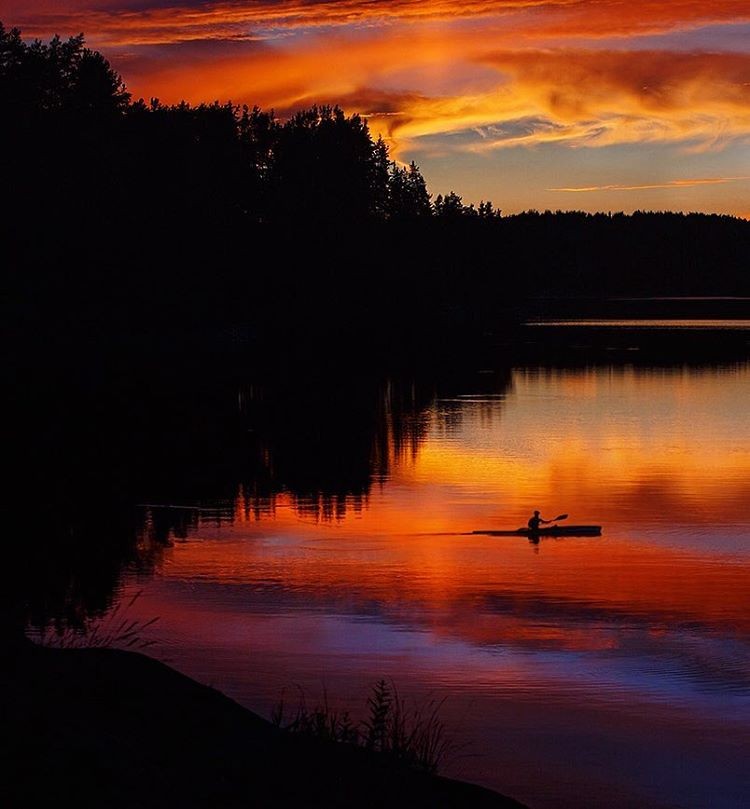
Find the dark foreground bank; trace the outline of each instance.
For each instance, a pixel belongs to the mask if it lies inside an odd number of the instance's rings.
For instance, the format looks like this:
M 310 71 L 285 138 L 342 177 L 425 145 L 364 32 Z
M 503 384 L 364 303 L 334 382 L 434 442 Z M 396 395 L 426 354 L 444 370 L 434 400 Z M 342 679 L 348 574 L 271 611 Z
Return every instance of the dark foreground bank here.
M 3 755 L 7 776 L 2 787 L 2 805 L 17 808 L 58 805 L 124 807 L 235 807 L 272 806 L 379 807 L 388 805 L 416 807 L 522 807 L 520 803 L 478 786 L 418 772 L 361 749 L 286 736 L 268 722 L 219 693 L 141 654 L 107 649 L 63 650 L 30 646 L 13 657 L 2 673 Z

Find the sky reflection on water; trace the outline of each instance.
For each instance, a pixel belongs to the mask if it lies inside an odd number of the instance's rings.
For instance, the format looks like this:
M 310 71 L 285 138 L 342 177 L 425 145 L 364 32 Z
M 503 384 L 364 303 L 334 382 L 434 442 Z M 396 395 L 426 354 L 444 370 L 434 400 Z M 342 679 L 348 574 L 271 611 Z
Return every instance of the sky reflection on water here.
M 220 520 L 198 511 L 185 540 L 172 544 L 153 578 L 132 577 L 125 588 L 145 588 L 135 608 L 143 617 L 161 616 L 153 631 L 156 655 L 266 714 L 281 692 L 301 685 L 313 699 L 325 684 L 331 700 L 358 712 L 369 682 L 382 675 L 392 677 L 405 697 L 446 696 L 445 719 L 471 755 L 458 756 L 450 772 L 495 787 L 535 806 L 744 806 L 748 792 L 744 753 L 750 740 L 750 436 L 750 367 L 738 365 L 705 369 L 594 368 L 582 370 L 516 369 L 507 385 L 435 399 L 415 417 L 413 440 L 397 445 L 390 435 L 388 470 L 366 495 L 329 514 L 287 491 L 260 508 L 251 493 L 241 489 Z M 523 539 L 464 535 L 475 528 L 516 528 L 536 507 L 547 517 L 566 511 L 576 523 L 604 524 L 602 538 Z

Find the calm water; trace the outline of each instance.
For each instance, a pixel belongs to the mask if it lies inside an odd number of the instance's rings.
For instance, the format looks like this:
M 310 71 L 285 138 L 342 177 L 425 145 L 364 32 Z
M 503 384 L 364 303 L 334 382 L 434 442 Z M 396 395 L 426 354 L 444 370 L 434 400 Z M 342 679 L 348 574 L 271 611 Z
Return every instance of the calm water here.
M 128 574 L 123 592 L 144 591 L 131 610 L 135 617 L 161 617 L 150 633 L 153 654 L 266 716 L 283 691 L 293 702 L 299 685 L 313 701 L 326 688 L 330 702 L 359 714 L 370 682 L 390 676 L 407 699 L 446 698 L 442 715 L 459 747 L 447 773 L 483 783 L 537 807 L 747 807 L 750 800 L 747 761 L 750 739 L 750 365 L 706 368 L 548 370 L 517 368 L 501 380 L 485 371 L 453 395 L 429 399 L 396 425 L 389 390 L 382 392 L 382 432 L 369 455 L 374 484 L 363 492 L 343 494 L 333 502 L 289 488 L 267 496 L 240 484 L 233 502 L 200 502 L 205 511 L 189 511 L 188 527 L 165 549 L 153 575 Z M 567 511 L 572 522 L 603 524 L 603 537 L 529 540 L 464 535 L 475 528 L 512 528 L 524 523 L 535 507 L 548 517 Z M 148 507 L 143 543 L 165 509 Z M 271 473 L 276 460 L 270 448 L 264 459 Z
M 532 327 L 557 328 L 570 327 L 574 328 L 599 329 L 675 330 L 734 331 L 750 331 L 750 320 L 709 318 L 694 319 L 682 318 L 655 318 L 651 319 L 639 318 L 637 319 L 580 319 L 531 321 L 525 325 Z

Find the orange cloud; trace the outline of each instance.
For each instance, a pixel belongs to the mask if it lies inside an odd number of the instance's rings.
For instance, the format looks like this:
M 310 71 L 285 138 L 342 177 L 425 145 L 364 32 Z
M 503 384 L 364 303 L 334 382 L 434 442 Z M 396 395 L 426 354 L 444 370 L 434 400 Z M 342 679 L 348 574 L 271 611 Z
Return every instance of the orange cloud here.
M 440 22 L 492 17 L 501 19 L 518 33 L 528 37 L 611 37 L 672 31 L 714 23 L 729 23 L 750 19 L 750 3 L 746 0 L 717 0 L 711 3 L 689 0 L 623 3 L 618 0 L 465 0 L 459 5 L 449 0 L 393 0 L 387 3 L 373 3 L 366 0 L 323 0 L 316 2 L 289 0 L 267 2 L 221 2 L 179 6 L 131 9 L 126 6 L 101 9 L 82 8 L 65 14 L 53 9 L 31 12 L 25 7 L 14 21 L 31 35 L 45 35 L 51 30 L 85 30 L 100 44 L 114 45 L 159 44 L 212 39 L 243 39 L 274 36 L 280 31 L 302 28 L 326 28 L 357 25 L 362 26 Z
M 607 146 L 629 143 L 680 143 L 694 150 L 711 150 L 750 136 L 750 54 L 655 51 L 627 52 L 600 49 L 497 51 L 479 37 L 469 39 L 432 31 L 420 37 L 376 36 L 353 43 L 342 37 L 330 37 L 293 50 L 243 46 L 243 51 L 205 59 L 189 54 L 186 61 L 135 65 L 136 82 L 130 88 L 173 102 L 183 97 L 185 88 L 191 88 L 192 101 L 222 97 L 272 107 L 282 112 L 316 102 L 340 103 L 349 111 L 369 115 L 373 129 L 385 135 L 401 154 L 419 143 L 422 153 L 434 147 L 434 136 L 442 136 L 437 149 L 484 152 L 521 145 L 555 143 L 570 146 Z M 455 80 L 450 76 L 464 66 L 470 78 Z M 453 141 L 444 137 L 459 133 L 467 136 Z M 431 84 L 443 93 L 428 93 Z M 397 82 L 405 89 L 390 89 Z
M 411 105 L 403 119 L 395 119 L 388 125 L 392 137 L 405 142 L 426 136 L 475 129 L 479 137 L 461 147 L 478 153 L 511 146 L 562 143 L 572 146 L 608 146 L 626 143 L 665 142 L 689 143 L 698 150 L 716 149 L 735 139 L 750 136 L 750 55 L 659 51 L 553 50 L 524 50 L 476 56 L 478 62 L 498 69 L 497 85 L 483 92 L 425 99 Z
M 0 0 L 0 4 L 15 4 L 15 18 L 0 16 L 34 36 L 85 31 L 92 45 L 103 49 L 123 74 L 134 97 L 159 97 L 163 102 L 225 100 L 274 108 L 281 115 L 314 103 L 334 103 L 368 116 L 373 131 L 386 137 L 398 158 L 417 157 L 429 175 L 429 159 L 458 152 L 480 155 L 511 147 L 549 145 L 570 148 L 652 143 L 677 145 L 684 153 L 716 150 L 750 139 L 750 52 L 684 50 L 686 38 L 673 37 L 663 50 L 633 50 L 627 37 L 683 32 L 713 24 L 731 26 L 750 20 L 750 0 L 634 0 L 468 0 L 457 5 L 447 0 L 395 0 L 386 4 L 362 0 L 269 0 L 204 3 L 128 8 L 136 0 L 82 0 L 98 6 L 61 13 L 57 4 L 39 0 L 32 11 L 22 0 Z M 620 188 L 585 187 L 593 191 L 649 191 L 651 177 L 637 176 Z M 742 174 L 743 167 L 705 167 L 706 173 Z M 667 186 L 686 189 L 725 183 L 695 182 Z M 700 176 L 704 169 L 698 164 L 682 170 Z M 732 210 L 746 210 L 745 202 L 731 199 Z
M 90 32 L 94 40 L 130 48 L 119 56 L 133 93 L 175 102 L 186 96 L 193 101 L 221 98 L 273 107 L 282 112 L 315 102 L 342 103 L 349 111 L 370 114 L 374 126 L 402 151 L 424 137 L 469 132 L 455 145 L 442 141 L 439 150 L 462 149 L 481 153 L 510 146 L 558 143 L 573 146 L 600 146 L 647 142 L 678 142 L 704 151 L 750 135 L 750 54 L 539 47 L 535 41 L 546 37 L 617 36 L 635 32 L 679 29 L 708 22 L 750 20 L 750 0 L 725 0 L 708 4 L 691 0 L 623 4 L 614 0 L 470 0 L 457 8 L 446 0 L 396 0 L 385 5 L 353 0 L 310 2 L 284 0 L 280 2 L 200 4 L 194 7 L 86 10 L 67 16 L 38 15 L 36 25 L 67 24 Z M 298 28 L 325 26 L 327 30 L 282 45 L 272 40 Z M 138 49 L 139 44 L 183 43 L 165 58 L 158 48 Z M 231 39 L 215 46 L 190 44 L 189 40 Z M 455 24 L 481 16 L 488 19 L 481 27 Z M 347 27 L 366 24 L 373 27 L 353 37 Z

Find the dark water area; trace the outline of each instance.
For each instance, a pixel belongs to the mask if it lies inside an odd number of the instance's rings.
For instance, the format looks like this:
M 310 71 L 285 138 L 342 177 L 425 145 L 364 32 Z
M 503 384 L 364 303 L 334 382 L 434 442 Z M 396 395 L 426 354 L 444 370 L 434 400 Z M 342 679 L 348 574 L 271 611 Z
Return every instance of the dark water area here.
M 16 416 L 9 444 L 15 471 L 7 528 L 13 564 L 6 567 L 8 614 L 29 628 L 106 623 L 112 610 L 141 593 L 127 611 L 134 621 L 160 620 L 143 632 L 153 655 L 263 714 L 300 686 L 312 701 L 326 689 L 330 703 L 359 715 L 370 683 L 385 675 L 407 700 L 445 699 L 442 715 L 458 746 L 446 773 L 499 789 L 533 806 L 744 806 L 748 792 L 745 752 L 750 741 L 750 516 L 750 421 L 750 332 L 746 320 L 701 312 L 697 329 L 687 303 L 679 323 L 656 304 L 637 325 L 620 309 L 605 324 L 561 311 L 515 335 L 499 330 L 476 345 L 375 361 L 346 346 L 334 353 L 310 345 L 295 354 L 256 356 L 242 348 L 223 353 L 207 346 L 187 357 L 171 351 L 87 366 L 72 361 L 23 375 L 12 397 Z M 524 539 L 466 535 L 471 530 L 522 526 L 534 508 L 605 527 L 601 538 Z

